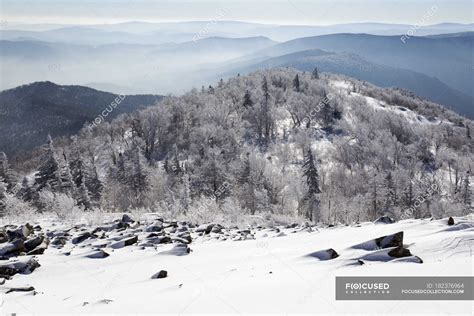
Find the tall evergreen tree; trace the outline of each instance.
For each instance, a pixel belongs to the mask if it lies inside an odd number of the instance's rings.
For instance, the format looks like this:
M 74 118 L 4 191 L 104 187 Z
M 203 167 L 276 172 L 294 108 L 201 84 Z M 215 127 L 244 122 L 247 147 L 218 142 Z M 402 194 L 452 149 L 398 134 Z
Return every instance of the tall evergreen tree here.
M 7 187 L 8 192 L 9 191 L 13 189 L 13 188 L 16 184 L 17 180 L 16 181 L 16 176 L 13 170 L 10 168 L 6 154 L 4 152 L 0 152 L 0 177 L 2 177 Z
M 246 90 L 243 100 L 243 104 L 242 104 L 244 108 L 249 108 L 253 106 L 253 102 L 251 98 L 251 95 L 249 90 Z
M 470 173 L 468 170 L 464 179 L 462 195 L 463 202 L 464 208 L 464 215 L 470 214 L 473 210 L 472 201 L 472 194 L 470 184 Z
M 142 161 L 140 155 L 139 147 L 137 145 L 134 149 L 134 154 L 132 163 L 133 167 L 132 172 L 130 178 L 130 185 L 136 196 L 138 197 L 140 193 L 144 192 L 147 188 L 148 183 L 147 182 L 147 178 Z
M 34 196 L 34 192 L 31 186 L 30 185 L 27 177 L 24 177 L 22 181 L 21 189 L 18 192 L 17 196 L 23 200 L 29 202 L 30 202 L 33 200 Z
M 319 76 L 318 69 L 319 68 L 315 67 L 312 73 L 312 79 L 319 79 Z
M 384 210 L 387 215 L 387 213 L 391 213 L 393 212 L 393 208 L 396 204 L 396 190 L 392 174 L 389 170 L 385 178 L 384 185 L 385 192 L 384 201 Z
M 7 189 L 7 185 L 2 177 L 0 177 L 0 217 L 4 216 L 6 212 L 6 202 L 7 198 L 6 194 Z
M 319 174 L 317 169 L 315 160 L 312 152 L 310 148 L 306 152 L 303 167 L 303 175 L 306 179 L 306 183 L 308 188 L 307 192 L 305 196 L 305 201 L 307 204 L 305 216 L 308 220 L 315 221 L 319 221 L 320 194 L 321 192 L 319 184 Z
M 86 186 L 84 180 L 77 189 L 77 196 L 76 201 L 77 199 L 77 204 L 82 206 L 86 209 L 90 209 L 91 207 L 91 201 L 89 196 L 89 192 Z
M 294 79 L 293 82 L 293 86 L 296 92 L 300 92 L 300 82 L 299 75 L 297 74 Z
M 59 166 L 54 149 L 52 138 L 48 134 L 47 143 L 43 148 L 43 151 L 38 171 L 35 177 L 35 185 L 38 192 L 48 185 L 53 190 L 58 192 L 61 187 L 61 180 Z

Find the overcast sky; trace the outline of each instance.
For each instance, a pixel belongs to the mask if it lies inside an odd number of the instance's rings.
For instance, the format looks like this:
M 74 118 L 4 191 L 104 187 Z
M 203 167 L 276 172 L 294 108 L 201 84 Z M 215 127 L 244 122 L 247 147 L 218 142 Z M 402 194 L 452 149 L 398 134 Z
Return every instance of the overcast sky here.
M 321 25 L 358 22 L 374 22 L 416 24 L 420 24 L 424 21 L 423 16 L 436 6 L 436 13 L 426 20 L 424 24 L 434 24 L 444 22 L 473 23 L 473 7 L 472 0 L 316 0 L 158 0 L 0 0 L 1 6 L 1 18 L 3 22 L 52 23 L 75 24 L 108 23 L 131 21 L 149 21 L 154 22 L 187 21 L 220 19 L 268 23 Z M 223 8 L 225 8 L 225 17 L 221 17 Z

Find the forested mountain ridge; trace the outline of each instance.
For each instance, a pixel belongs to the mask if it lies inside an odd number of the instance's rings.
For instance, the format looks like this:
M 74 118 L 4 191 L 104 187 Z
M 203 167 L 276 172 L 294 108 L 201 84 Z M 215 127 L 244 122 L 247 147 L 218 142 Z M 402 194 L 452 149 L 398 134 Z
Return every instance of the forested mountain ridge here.
M 70 136 L 76 134 L 85 124 L 93 121 L 119 97 L 118 103 L 104 119 L 110 120 L 122 113 L 132 112 L 154 104 L 160 100 L 162 96 L 148 95 L 121 96 L 81 86 L 60 86 L 48 81 L 43 82 L 37 82 L 0 92 L 0 133 L 2 137 L 0 141 L 0 151 L 6 152 L 10 156 L 29 151 L 38 146 L 45 143 L 49 133 L 52 137 Z
M 125 211 L 141 208 L 160 212 L 174 218 L 197 218 L 201 221 L 212 220 L 234 222 L 241 220 L 243 214 L 256 215 L 266 218 L 297 217 L 329 223 L 371 220 L 385 214 L 395 218 L 465 214 L 472 210 L 470 185 L 474 146 L 471 134 L 474 123 L 438 105 L 421 99 L 404 90 L 378 88 L 361 81 L 341 76 L 284 69 L 274 69 L 236 77 L 199 90 L 195 89 L 179 97 L 167 97 L 158 105 L 91 128 L 85 128 L 65 146 L 56 146 L 51 142 L 44 148 L 42 160 L 33 179 L 24 179 L 21 190 L 23 194 L 12 192 L 13 180 L 6 184 L 7 194 L 16 194 L 19 204 L 23 199 L 41 209 L 47 207 L 63 212 L 65 208 L 57 206 L 75 202 L 75 209 L 100 209 L 110 211 Z

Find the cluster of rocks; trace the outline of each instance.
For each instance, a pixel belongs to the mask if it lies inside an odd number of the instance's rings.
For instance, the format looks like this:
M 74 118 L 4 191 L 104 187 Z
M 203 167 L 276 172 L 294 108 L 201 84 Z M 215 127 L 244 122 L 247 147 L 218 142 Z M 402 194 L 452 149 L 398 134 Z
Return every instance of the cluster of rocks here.
M 423 263 L 423 260 L 419 256 L 414 256 L 403 242 L 404 232 L 403 231 L 393 234 L 379 237 L 350 247 L 352 249 L 364 250 L 368 253 L 363 256 L 355 259 L 358 264 L 363 265 L 367 261 L 381 261 L 385 262 L 395 260 L 399 260 L 403 258 L 410 258 L 408 259 L 402 259 L 410 262 Z M 307 255 L 313 257 L 320 259 L 321 260 L 331 260 L 339 257 L 341 255 L 331 248 L 330 249 L 322 250 Z
M 0 285 L 4 285 L 6 281 L 11 279 L 15 274 L 30 274 L 41 265 L 35 256 L 42 255 L 49 245 L 49 239 L 43 234 L 40 226 L 33 226 L 28 223 L 20 226 L 8 225 L 0 229 Z M 6 293 L 17 291 L 29 291 L 35 289 L 31 287 L 23 288 L 10 288 Z

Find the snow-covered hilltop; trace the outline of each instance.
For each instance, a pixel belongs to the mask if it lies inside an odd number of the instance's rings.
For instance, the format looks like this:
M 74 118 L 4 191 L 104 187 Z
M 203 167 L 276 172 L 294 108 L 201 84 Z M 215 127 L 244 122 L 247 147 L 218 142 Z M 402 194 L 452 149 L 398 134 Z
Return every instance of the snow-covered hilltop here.
M 50 218 L 46 218 L 18 226 L 9 225 L 1 233 L 0 253 L 6 259 L 0 261 L 0 310 L 4 313 L 159 313 L 268 313 L 343 313 L 365 313 L 369 310 L 375 313 L 464 313 L 472 308 L 471 302 L 440 301 L 426 305 L 416 301 L 335 301 L 335 276 L 455 276 L 472 275 L 474 228 L 473 217 L 455 217 L 451 223 L 448 219 L 432 220 L 428 219 L 408 220 L 387 224 L 387 217 L 377 223 L 365 222 L 347 226 L 339 225 L 334 226 L 301 224 L 264 226 L 254 225 L 240 229 L 214 224 L 194 225 L 189 222 L 166 221 L 157 214 L 143 214 L 138 218 L 109 214 L 114 220 L 93 224 L 79 221 L 74 225 Z M 15 250 L 11 243 L 17 244 L 21 240 L 23 246 Z M 36 250 L 35 254 L 23 255 L 27 249 Z
M 63 218 L 85 211 L 126 212 L 137 210 L 162 213 L 166 218 L 239 224 L 243 216 L 259 216 L 271 222 L 276 220 L 291 221 L 297 218 L 329 224 L 371 221 L 385 214 L 397 219 L 410 218 L 458 216 L 469 214 L 472 209 L 471 189 L 474 146 L 471 133 L 474 123 L 440 106 L 418 98 L 407 91 L 378 88 L 357 80 L 337 75 L 301 72 L 290 69 L 276 69 L 233 78 L 199 90 L 195 89 L 179 97 L 169 96 L 156 106 L 84 129 L 76 136 L 60 142 L 49 141 L 39 157 L 25 165 L 34 166 L 22 181 L 9 171 L 6 157 L 1 157 L 0 208 L 10 215 L 20 212 L 50 211 Z

